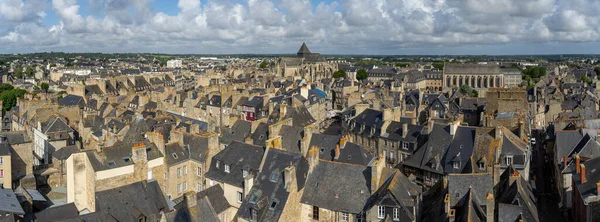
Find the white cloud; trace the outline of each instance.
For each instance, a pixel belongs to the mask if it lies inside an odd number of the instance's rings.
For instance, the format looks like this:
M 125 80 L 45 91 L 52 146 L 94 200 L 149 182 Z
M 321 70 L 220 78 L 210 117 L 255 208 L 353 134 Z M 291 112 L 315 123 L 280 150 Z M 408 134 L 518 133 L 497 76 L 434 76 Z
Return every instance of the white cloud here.
M 401 50 L 405 48 L 426 48 L 452 46 L 550 42 L 600 42 L 600 15 L 600 2 L 595 0 L 372 0 L 344 0 L 329 3 L 306 0 L 256 0 L 234 1 L 209 0 L 204 4 L 199 0 L 182 0 L 170 2 L 180 10 L 174 15 L 152 7 L 151 0 L 85 0 L 93 14 L 82 14 L 82 4 L 76 0 L 51 0 L 51 7 L 47 7 L 48 0 L 0 0 L 0 27 L 7 31 L 0 33 L 0 43 L 9 44 L 9 50 L 40 50 L 49 49 L 75 51 L 140 51 L 218 53 L 257 52 L 284 52 L 294 50 L 300 42 L 306 41 L 314 48 L 355 53 Z M 43 25 L 42 20 L 48 14 L 51 9 L 58 18 L 57 24 Z

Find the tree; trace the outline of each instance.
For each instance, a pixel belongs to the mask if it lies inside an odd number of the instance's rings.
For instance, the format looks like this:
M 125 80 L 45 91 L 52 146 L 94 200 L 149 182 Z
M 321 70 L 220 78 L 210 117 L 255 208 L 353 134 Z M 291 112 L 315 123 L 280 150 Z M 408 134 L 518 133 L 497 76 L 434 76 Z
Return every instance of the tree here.
M 600 80 L 600 66 L 596 66 L 594 70 L 596 74 L 598 79 Z
M 356 79 L 359 80 L 367 79 L 368 77 L 368 75 L 367 70 L 361 68 L 361 69 L 358 70 L 356 75 Z
M 15 78 L 22 78 L 23 74 L 23 70 L 22 66 L 17 66 L 14 71 L 14 74 Z
M 25 72 L 27 77 L 33 77 L 35 73 L 35 72 L 32 66 L 27 66 L 26 70 Z
M 345 70 L 341 70 L 341 69 L 333 73 L 333 78 L 345 78 L 346 76 L 347 75 Z
M 581 79 L 582 82 L 589 84 L 593 83 L 592 82 L 587 76 L 583 76 Z
M 462 85 L 459 87 L 459 91 L 463 94 L 472 97 L 478 97 L 478 91 L 475 91 L 477 90 L 471 88 L 470 86 L 466 85 Z
M 262 61 L 259 66 L 259 68 L 263 69 L 266 68 L 267 68 L 268 63 L 266 61 Z
M 439 70 L 443 70 L 444 68 L 444 62 L 434 62 L 436 63 L 432 63 L 432 66 L 437 69 Z
M 46 94 L 47 94 L 49 89 L 49 84 L 47 83 L 41 83 L 41 86 L 40 84 L 42 91 L 43 89 Z
M 52 63 L 51 62 L 50 67 L 56 67 L 57 66 L 56 63 Z

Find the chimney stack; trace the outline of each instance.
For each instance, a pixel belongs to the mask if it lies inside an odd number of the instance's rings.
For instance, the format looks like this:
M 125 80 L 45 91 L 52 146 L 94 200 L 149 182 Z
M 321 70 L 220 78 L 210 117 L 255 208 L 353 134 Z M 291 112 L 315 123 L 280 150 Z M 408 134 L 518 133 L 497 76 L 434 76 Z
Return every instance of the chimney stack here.
M 580 174 L 581 176 L 580 181 L 581 179 L 581 183 L 585 183 L 587 178 L 586 177 L 586 169 L 584 164 L 579 165 L 581 166 L 581 174 Z
M 283 103 L 281 104 L 280 105 L 280 118 L 284 117 L 286 115 L 287 111 L 287 104 Z
M 305 85 L 306 86 L 302 86 L 300 92 L 301 90 L 301 96 L 307 99 L 308 99 L 309 94 L 309 90 L 307 86 Z
M 347 136 L 342 136 L 340 139 L 339 145 L 340 149 L 343 149 L 345 146 L 348 140 L 346 137 Z
M 408 125 L 407 123 L 403 123 L 402 126 L 402 137 L 405 138 L 406 138 L 406 137 L 408 133 Z
M 335 153 L 334 159 L 337 160 L 339 159 L 340 154 L 341 150 L 340 149 L 340 145 L 338 144 L 336 144 Z
M 191 191 L 186 193 L 185 192 L 184 196 L 186 203 L 187 207 L 190 208 L 196 206 L 197 202 L 197 197 L 195 192 Z
M 319 161 L 319 148 L 316 146 L 312 146 L 309 150 L 307 155 L 307 159 L 309 166 L 309 172 L 313 172 L 311 171 L 318 165 Z
M 459 122 L 457 121 L 453 122 L 450 125 L 450 135 L 455 136 L 455 134 L 459 125 Z
M 495 129 L 495 139 L 497 140 L 501 139 L 502 135 L 501 127 L 500 126 L 496 126 Z
M 575 161 L 576 167 L 576 172 L 578 175 L 581 171 L 581 167 L 580 169 L 581 164 L 580 162 L 580 158 L 578 154 L 575 154 L 575 159 L 576 163 Z
M 293 184 L 295 183 L 296 179 L 296 173 L 295 166 L 290 164 L 290 166 L 289 166 L 284 169 L 284 174 L 285 188 L 287 192 L 290 192 Z
M 392 121 L 393 119 L 393 113 L 392 109 L 387 108 L 389 109 L 384 109 L 383 112 L 383 121 Z
M 564 170 L 567 166 L 568 162 L 568 157 L 567 156 L 563 156 L 563 168 Z

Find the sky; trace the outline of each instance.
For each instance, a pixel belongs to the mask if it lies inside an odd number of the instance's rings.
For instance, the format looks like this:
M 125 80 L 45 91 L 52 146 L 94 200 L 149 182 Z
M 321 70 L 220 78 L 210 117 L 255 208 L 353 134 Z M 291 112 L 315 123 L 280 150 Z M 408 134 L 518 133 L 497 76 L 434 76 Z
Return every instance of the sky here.
M 125 52 L 219 54 L 238 54 L 295 53 L 304 41 L 311 51 L 326 54 L 441 55 L 592 54 L 600 54 L 600 0 L 0 0 L 0 53 L 21 53 L 59 51 L 68 52 L 88 52 L 121 53 Z

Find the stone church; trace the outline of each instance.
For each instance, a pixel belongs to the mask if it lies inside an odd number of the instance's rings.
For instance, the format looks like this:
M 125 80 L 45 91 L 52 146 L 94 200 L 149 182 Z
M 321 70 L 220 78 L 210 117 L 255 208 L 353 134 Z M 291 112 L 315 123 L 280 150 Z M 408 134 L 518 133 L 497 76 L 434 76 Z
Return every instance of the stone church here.
M 296 57 L 284 57 L 279 59 L 277 63 L 277 72 L 280 76 L 295 79 L 305 79 L 310 82 L 325 78 L 331 78 L 333 74 L 337 69 L 337 64 L 328 62 L 318 53 L 312 53 L 308 48 L 304 42 L 298 51 Z

